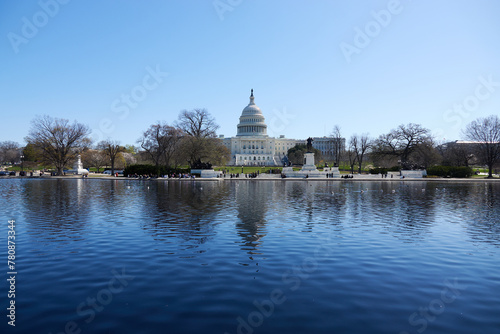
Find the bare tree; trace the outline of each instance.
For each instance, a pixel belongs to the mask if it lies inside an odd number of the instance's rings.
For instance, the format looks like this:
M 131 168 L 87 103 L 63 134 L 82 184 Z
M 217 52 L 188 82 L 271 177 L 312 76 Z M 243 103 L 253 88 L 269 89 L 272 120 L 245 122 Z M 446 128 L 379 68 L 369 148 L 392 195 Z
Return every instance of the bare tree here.
M 184 110 L 180 112 L 177 123 L 178 127 L 186 134 L 182 140 L 182 151 L 185 159 L 192 167 L 196 162 L 225 163 L 230 155 L 220 139 L 216 138 L 216 132 L 219 127 L 213 118 L 206 109 L 195 109 L 191 111 Z
M 151 125 L 143 134 L 142 138 L 138 140 L 142 149 L 144 149 L 147 154 L 152 160 L 156 167 L 157 175 L 159 175 L 160 169 L 160 165 L 163 164 L 169 167 L 171 158 L 177 148 L 179 142 L 182 137 L 182 131 L 177 128 L 170 126 L 170 125 L 158 122 L 158 123 Z
M 229 161 L 231 157 L 231 153 L 229 149 L 225 146 L 219 138 L 211 138 L 207 140 L 209 142 L 207 146 L 209 149 L 210 154 L 209 158 L 211 163 L 218 166 L 225 165 Z
M 359 136 L 355 133 L 350 139 L 350 148 L 354 153 L 356 159 L 355 159 L 358 164 L 358 173 L 362 174 L 361 173 L 363 160 L 368 150 L 371 146 L 371 140 L 368 134 L 363 134 Z
M 500 120 L 497 115 L 492 115 L 485 118 L 480 118 L 467 125 L 463 133 L 464 137 L 472 141 L 476 142 L 477 151 L 479 159 L 488 166 L 488 177 L 491 178 L 494 165 L 500 161 Z
M 107 165 L 107 164 L 109 160 L 105 153 L 101 150 L 90 149 L 86 151 L 85 151 L 81 156 L 83 164 L 90 167 L 94 167 L 96 168 L 98 173 L 100 172 L 100 168 Z
M 456 141 L 442 144 L 437 146 L 438 151 L 442 158 L 443 164 L 451 166 L 464 166 L 469 167 L 469 166 L 475 157 L 471 145 L 463 142 Z
M 180 112 L 178 119 L 177 125 L 186 135 L 198 138 L 203 138 L 216 137 L 216 132 L 219 127 L 215 122 L 215 118 L 212 117 L 206 109 L 195 109 L 190 111 L 184 110 Z
M 342 160 L 342 156 L 345 148 L 343 144 L 344 140 L 341 134 L 341 129 L 339 125 L 335 125 L 332 131 L 331 136 L 334 140 L 334 146 L 333 151 L 334 161 L 336 166 L 339 166 L 340 161 Z
M 91 142 L 88 136 L 91 133 L 89 127 L 75 121 L 71 125 L 68 120 L 64 119 L 54 118 L 46 115 L 37 117 L 32 121 L 31 128 L 25 140 L 39 149 L 45 162 L 52 164 L 56 167 L 58 175 L 62 175 L 63 169 L 68 163 L 76 158 L 76 156 L 89 146 Z
M 111 165 L 111 175 L 114 175 L 115 171 L 115 162 L 117 157 L 120 153 L 125 151 L 124 147 L 120 145 L 118 141 L 113 141 L 109 139 L 99 142 L 97 146 L 99 148 L 98 149 L 102 150 L 109 160 Z
M 224 165 L 230 158 L 230 152 L 219 138 L 201 138 L 190 136 L 184 136 L 181 141 L 179 152 L 175 157 L 177 161 L 181 160 L 187 162 L 191 167 L 197 162 L 207 162 L 216 165 Z
M 350 166 L 351 174 L 354 174 L 354 167 L 356 163 L 357 159 L 356 158 L 356 154 L 355 152 L 349 144 L 349 147 L 345 152 L 344 156 L 347 158 L 346 160 Z
M 21 151 L 17 142 L 11 141 L 2 141 L 4 142 L 0 142 L 0 163 L 9 163 L 14 164 L 19 161 L 21 153 Z
M 399 157 L 402 167 L 411 169 L 414 165 L 410 159 L 410 155 L 418 148 L 418 146 L 431 141 L 430 130 L 427 129 L 418 124 L 411 123 L 407 125 L 401 125 L 396 129 L 391 130 L 388 134 L 383 134 L 374 142 L 373 149 L 374 154 L 379 156 L 390 156 Z
M 432 139 L 433 138 L 429 138 L 420 144 L 416 146 L 415 150 L 411 153 L 410 158 L 414 165 L 425 169 L 441 162 L 442 158 L 439 152 L 436 147 L 437 146 Z

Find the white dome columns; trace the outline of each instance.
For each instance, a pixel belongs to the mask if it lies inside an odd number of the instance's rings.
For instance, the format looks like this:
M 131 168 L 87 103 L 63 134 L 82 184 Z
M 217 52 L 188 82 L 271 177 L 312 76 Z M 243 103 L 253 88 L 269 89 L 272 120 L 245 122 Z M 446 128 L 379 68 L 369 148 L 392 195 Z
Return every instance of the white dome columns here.
M 240 117 L 240 121 L 237 127 L 237 136 L 258 136 L 267 137 L 267 126 L 265 123 L 265 119 L 260 108 L 255 104 L 254 99 L 253 90 L 252 88 L 249 104 L 244 108 Z

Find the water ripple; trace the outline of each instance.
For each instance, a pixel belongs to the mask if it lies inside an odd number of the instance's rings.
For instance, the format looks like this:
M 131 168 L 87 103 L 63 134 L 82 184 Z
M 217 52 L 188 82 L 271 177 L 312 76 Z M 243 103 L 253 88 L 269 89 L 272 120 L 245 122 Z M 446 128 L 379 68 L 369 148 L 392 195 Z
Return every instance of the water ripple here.
M 365 182 L 186 182 L 123 180 L 17 180 L 0 180 L 0 198 L 7 204 L 0 207 L 2 218 L 16 220 L 16 255 L 19 271 L 17 282 L 20 332 L 62 332 L 69 321 L 85 332 L 158 333 L 218 332 L 291 333 L 380 333 L 419 332 L 425 324 L 427 333 L 483 333 L 496 333 L 500 325 L 498 316 L 500 271 L 497 260 L 500 253 L 499 212 L 500 185 L 489 183 Z M 430 308 L 440 306 L 429 319 L 420 315 L 418 310 Z M 86 304 L 95 299 L 107 302 L 94 309 Z M 0 233 L 6 244 L 7 224 L 1 224 Z M 120 282 L 116 275 L 123 272 L 131 280 Z M 0 248 L 0 257 L 7 258 L 6 248 Z M 9 290 L 4 279 L 0 289 Z M 110 284 L 121 289 L 110 292 Z M 452 295 L 450 286 L 455 286 L 456 295 Z M 7 332 L 3 321 L 0 331 Z

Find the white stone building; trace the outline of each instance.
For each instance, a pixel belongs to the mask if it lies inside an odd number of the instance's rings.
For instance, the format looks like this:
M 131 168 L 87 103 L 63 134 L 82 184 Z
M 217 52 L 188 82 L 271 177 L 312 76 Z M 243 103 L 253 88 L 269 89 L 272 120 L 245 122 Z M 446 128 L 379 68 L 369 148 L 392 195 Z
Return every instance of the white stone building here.
M 339 138 L 341 139 L 330 137 L 313 137 L 313 147 L 317 149 L 321 152 L 324 159 L 328 161 L 336 161 L 337 146 L 340 145 L 341 151 L 345 150 L 345 138 Z
M 243 110 L 239 120 L 236 137 L 226 138 L 222 138 L 224 144 L 231 152 L 231 159 L 228 165 L 237 166 L 283 166 L 282 160 L 286 155 L 289 149 L 299 144 L 306 144 L 306 140 L 287 139 L 282 135 L 278 138 L 269 137 L 267 134 L 267 126 L 261 110 L 255 103 L 252 89 L 249 103 Z M 334 138 L 325 137 L 321 138 L 313 137 L 313 147 L 317 147 L 323 152 L 331 152 Z

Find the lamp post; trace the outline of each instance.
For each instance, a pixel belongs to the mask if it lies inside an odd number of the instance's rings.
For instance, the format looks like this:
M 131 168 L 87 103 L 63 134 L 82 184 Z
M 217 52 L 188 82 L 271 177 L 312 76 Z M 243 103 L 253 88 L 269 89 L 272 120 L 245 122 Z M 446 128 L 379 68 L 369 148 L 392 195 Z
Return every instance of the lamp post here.
M 24 169 L 24 155 L 22 155 L 20 156 L 21 162 L 21 166 L 23 172 Z

